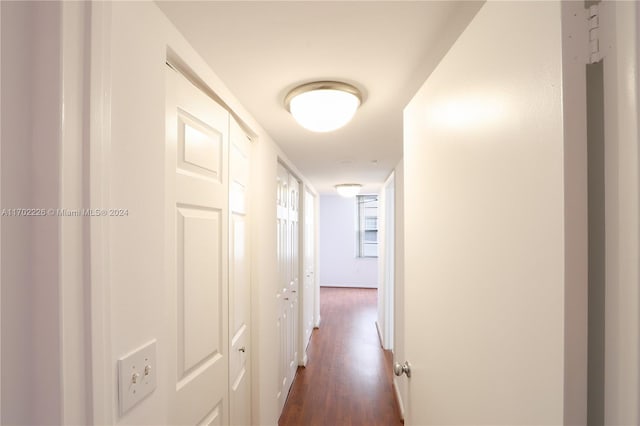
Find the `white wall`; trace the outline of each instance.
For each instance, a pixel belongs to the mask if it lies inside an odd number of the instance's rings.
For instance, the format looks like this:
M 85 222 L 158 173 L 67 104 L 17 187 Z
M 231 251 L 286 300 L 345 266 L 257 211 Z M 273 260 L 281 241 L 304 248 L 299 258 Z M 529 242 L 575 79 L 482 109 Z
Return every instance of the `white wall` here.
M 345 198 L 338 195 L 321 194 L 320 201 L 319 230 L 320 228 L 319 243 L 320 256 L 319 263 L 319 277 L 321 286 L 350 287 L 377 288 L 378 284 L 378 258 L 357 258 L 357 203 L 355 198 Z
M 302 214 L 301 219 L 303 232 L 301 232 L 301 240 L 302 246 L 300 260 L 301 264 L 300 295 L 300 339 L 299 352 L 302 366 L 308 362 L 307 349 L 315 323 L 315 317 L 316 294 L 318 290 L 317 281 L 318 274 L 317 267 L 317 242 L 316 231 L 318 227 L 316 225 L 317 217 L 316 213 L 318 201 L 318 197 L 310 191 L 304 189 L 301 193 Z
M 62 49 L 60 45 L 63 24 L 60 17 L 62 5 L 54 4 L 39 4 L 34 9 L 36 41 L 34 45 L 33 82 L 33 102 L 30 116 L 37 119 L 31 125 L 32 147 L 32 174 L 33 180 L 32 205 L 54 206 L 59 207 L 60 188 L 59 175 L 62 166 L 51 158 L 58 159 L 62 152 L 60 129 L 63 123 L 61 75 Z M 61 297 L 60 265 L 58 261 L 60 238 L 57 217 L 50 216 L 32 221 L 32 253 L 30 261 L 32 271 L 34 322 L 33 336 L 34 340 L 34 370 L 33 395 L 38 408 L 34 413 L 34 424 L 56 424 L 58 420 L 62 421 L 62 395 L 55 396 L 62 384 L 61 373 L 61 307 L 55 302 Z
M 315 329 L 319 327 L 321 322 L 320 305 L 320 232 L 320 228 L 319 224 L 320 220 L 320 196 L 316 193 L 314 202 L 315 224 L 315 233 L 314 237 L 315 247 L 315 273 L 314 282 L 315 290 L 313 320 Z
M 106 383 L 112 398 L 111 414 L 114 424 L 125 425 L 158 423 L 167 423 L 167 386 L 163 378 L 168 376 L 171 367 L 166 364 L 164 351 L 168 350 L 165 317 L 165 295 L 164 245 L 165 201 L 164 195 L 165 149 L 165 72 L 166 48 L 168 29 L 161 13 L 153 3 L 112 3 L 111 61 L 111 139 L 109 161 L 110 190 L 109 207 L 128 209 L 129 216 L 109 219 L 110 262 L 109 267 L 110 283 L 109 317 L 111 333 L 108 337 L 111 349 L 106 360 L 111 368 L 111 377 L 117 377 L 116 360 L 154 338 L 158 340 L 157 369 L 159 387 L 147 398 L 124 416 L 118 416 L 117 381 Z
M 63 261 L 58 219 L 51 215 L 43 217 L 2 217 L 2 224 L 2 409 L 2 424 L 59 424 L 64 422 L 64 408 L 62 365 L 65 348 L 62 339 L 61 307 L 57 302 L 62 296 L 61 266 Z M 55 159 L 60 158 L 65 129 L 62 112 L 62 3 L 2 2 L 2 9 L 2 137 L 2 208 L 60 208 L 61 193 L 60 180 L 61 165 Z
M 585 34 L 582 4 L 573 2 L 486 2 L 405 110 L 404 174 L 406 355 L 414 368 L 409 385 L 409 421 L 418 424 L 586 424 L 586 166 L 585 49 L 570 45 Z
M 2 229 L 2 304 L 1 308 L 2 364 L 1 372 L 2 380 L 2 424 L 28 424 L 33 423 L 29 400 L 33 375 L 30 368 L 33 343 L 31 333 L 33 327 L 31 315 L 32 282 L 29 265 L 32 218 L 3 217 L 1 221 Z M 34 61 L 29 52 L 32 42 L 33 18 L 25 4 L 2 2 L 1 7 L 1 64 L 12 63 L 11 67 L 2 66 L 2 109 L 1 158 L 2 208 L 14 207 L 27 207 L 31 205 L 30 142 L 29 116 L 32 99 L 32 87 L 28 77 Z
M 62 424 L 79 424 L 88 423 L 91 410 L 90 387 L 92 370 L 88 351 L 90 334 L 88 297 L 90 293 L 87 285 L 90 269 L 89 261 L 90 255 L 88 230 L 89 218 L 60 217 L 58 221 L 59 243 L 60 310 L 59 317 L 61 353 L 62 406 Z M 61 93 L 64 113 L 62 118 L 59 182 L 59 205 L 67 209 L 78 209 L 86 206 L 89 181 L 89 170 L 86 164 L 89 152 L 87 141 L 90 126 L 88 105 L 89 93 L 86 89 L 89 79 L 89 35 L 85 21 L 91 6 L 83 2 L 62 2 L 62 23 L 61 36 L 62 88 Z
M 377 326 L 383 349 L 393 350 L 394 340 L 394 306 L 395 256 L 395 194 L 395 177 L 393 171 L 384 183 L 379 197 L 378 220 L 379 255 L 378 270 L 379 283 L 378 288 L 378 313 Z
M 252 199 L 250 208 L 253 212 L 251 228 L 252 264 L 252 396 L 254 424 L 276 425 L 279 414 L 275 397 L 277 376 L 278 339 L 276 325 L 277 264 L 275 255 L 276 239 L 276 168 L 279 157 L 301 178 L 305 180 L 272 140 L 239 103 L 204 61 L 188 44 L 153 2 L 115 2 L 110 5 L 111 21 L 110 41 L 111 101 L 110 151 L 108 155 L 109 205 L 115 208 L 129 208 L 128 218 L 115 218 L 108 223 L 108 271 L 110 290 L 107 313 L 109 323 L 106 329 L 111 353 L 105 362 L 112 375 L 117 358 L 152 338 L 158 338 L 158 375 L 164 378 L 168 373 L 164 355 L 166 334 L 165 304 L 174 302 L 165 299 L 164 286 L 164 177 L 165 63 L 168 48 L 254 132 L 251 174 Z M 123 417 L 117 415 L 115 383 L 107 383 L 111 396 L 106 416 L 112 416 L 117 424 L 166 424 L 167 386 L 162 380 L 155 392 Z
M 404 173 L 403 160 L 400 161 L 395 168 L 395 212 L 394 216 L 395 220 L 395 266 L 394 270 L 395 274 L 394 299 L 394 337 L 393 360 L 402 364 L 406 361 L 405 344 L 404 288 L 404 203 Z M 405 375 L 398 377 L 394 375 L 394 387 L 396 390 L 401 414 L 404 419 L 404 402 L 407 397 L 408 387 L 407 378 Z
M 605 150 L 605 215 L 606 251 L 605 268 L 606 272 L 605 305 L 605 425 L 623 425 L 640 424 L 640 308 L 640 126 L 638 112 L 640 97 L 639 66 L 640 56 L 640 7 L 637 2 L 604 2 L 602 6 L 601 31 L 604 60 Z

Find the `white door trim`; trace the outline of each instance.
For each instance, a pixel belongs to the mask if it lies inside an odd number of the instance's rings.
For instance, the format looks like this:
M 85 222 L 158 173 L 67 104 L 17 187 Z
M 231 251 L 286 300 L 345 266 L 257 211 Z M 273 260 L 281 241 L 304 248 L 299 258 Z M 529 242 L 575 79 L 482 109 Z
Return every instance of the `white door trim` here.
M 394 282 L 395 258 L 394 205 L 394 199 L 395 173 L 391 172 L 383 186 L 378 208 L 379 214 L 379 227 L 382 231 L 380 236 L 379 261 L 379 286 L 378 290 L 379 312 L 379 325 L 383 349 L 393 350 L 394 312 Z
M 0 366 L 1 364 L 1 349 L 2 345 L 1 320 L 0 322 Z M 0 105 L 0 136 L 2 133 L 2 113 L 1 102 Z M 1 400 L 2 402 L 1 391 L 1 385 L 0 387 L 0 421 L 2 418 L 2 407 Z M 2 285 L 1 274 L 0 276 L 0 319 L 1 317 L 1 293 Z M 0 250 L 0 271 L 2 268 L 2 258 L 1 247 Z M 2 227 L 0 221 L 0 240 L 1 242 Z M 0 5 L 0 21 L 1 23 L 2 8 Z M 1 146 L 2 148 L 1 138 L 0 140 L 0 152 L 2 151 Z M 0 66 L 0 82 L 2 72 Z M 1 32 L 0 30 L 0 47 L 1 45 Z M 1 98 L 1 87 L 0 89 L 0 100 Z M 0 201 L 1 199 L 1 188 L 0 191 Z M 1 154 L 0 156 L 0 164 L 1 166 Z M 0 176 L 2 175 L 0 166 Z M 0 189 L 1 187 L 1 178 L 0 180 Z
M 107 2 L 91 2 L 90 7 L 90 80 L 89 84 L 90 122 L 89 143 L 90 147 L 89 166 L 89 208 L 103 208 L 109 206 L 110 180 L 111 118 L 111 57 L 110 53 L 112 32 L 111 23 L 111 4 Z M 115 396 L 112 391 L 115 387 L 111 357 L 111 331 L 109 257 L 109 217 L 94 217 L 90 222 L 89 240 L 90 248 L 90 315 L 91 405 L 91 419 L 93 424 L 109 425 L 114 423 Z
M 302 231 L 300 241 L 300 269 L 301 283 L 299 293 L 301 296 L 299 300 L 299 337 L 300 341 L 299 354 L 299 365 L 306 366 L 308 360 L 307 349 L 314 326 L 314 320 L 316 296 L 316 247 L 315 240 L 317 216 L 315 210 L 315 201 L 317 197 L 313 190 L 303 183 L 301 185 L 300 209 L 301 223 L 300 227 Z M 307 253 L 308 239 L 313 243 L 312 254 L 310 262 L 307 262 Z M 307 220 L 309 213 L 313 218 L 313 228 L 309 233 Z M 310 291 L 306 288 L 307 278 L 311 279 L 311 286 Z M 306 332 L 308 324 L 306 320 L 310 318 L 311 324 L 308 336 Z M 307 204 L 310 200 L 312 204 L 310 209 Z M 306 274 L 311 274 L 310 278 Z
M 385 211 L 385 253 L 384 251 L 385 275 L 384 287 L 385 295 L 385 326 L 386 342 L 385 349 L 394 349 L 394 295 L 395 281 L 394 277 L 395 269 L 395 218 L 394 214 L 395 202 L 395 174 L 393 171 L 385 183 L 385 203 L 384 207 Z

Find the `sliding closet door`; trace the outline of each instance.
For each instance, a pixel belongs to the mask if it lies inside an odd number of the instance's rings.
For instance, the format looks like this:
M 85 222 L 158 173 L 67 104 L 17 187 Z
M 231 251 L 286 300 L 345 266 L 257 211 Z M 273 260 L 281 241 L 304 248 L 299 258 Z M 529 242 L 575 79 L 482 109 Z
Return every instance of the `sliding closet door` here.
M 250 344 L 250 319 L 251 307 L 249 232 L 249 188 L 250 154 L 250 139 L 234 119 L 230 121 L 230 182 L 229 273 L 229 283 L 230 369 L 230 424 L 239 426 L 251 424 L 251 401 L 250 362 L 252 351 Z
M 169 367 L 168 411 L 170 424 L 191 425 L 220 425 L 229 423 L 228 278 L 228 175 L 229 113 L 174 70 L 167 68 L 167 127 L 166 210 L 168 328 L 166 357 Z

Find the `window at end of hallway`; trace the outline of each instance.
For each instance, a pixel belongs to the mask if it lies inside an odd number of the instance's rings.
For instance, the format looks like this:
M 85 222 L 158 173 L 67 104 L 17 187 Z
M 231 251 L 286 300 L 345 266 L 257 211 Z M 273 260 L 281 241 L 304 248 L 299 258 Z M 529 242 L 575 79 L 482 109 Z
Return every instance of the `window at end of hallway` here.
M 361 258 L 374 257 L 378 257 L 378 195 L 359 195 L 356 197 L 358 217 L 357 223 L 358 227 L 357 232 L 357 245 L 358 249 L 357 256 Z

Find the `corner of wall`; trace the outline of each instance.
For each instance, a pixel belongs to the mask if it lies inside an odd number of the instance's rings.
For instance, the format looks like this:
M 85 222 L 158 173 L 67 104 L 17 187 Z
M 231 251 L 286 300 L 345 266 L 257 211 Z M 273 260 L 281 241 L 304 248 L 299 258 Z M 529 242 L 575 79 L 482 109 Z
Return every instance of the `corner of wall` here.
M 576 58 L 576 53 L 584 50 L 582 36 L 586 35 L 586 22 L 582 2 L 566 2 L 561 5 L 562 94 L 564 150 L 564 275 L 564 405 L 564 421 L 568 424 L 587 424 L 587 288 L 588 272 L 587 177 L 586 68 L 586 57 Z

